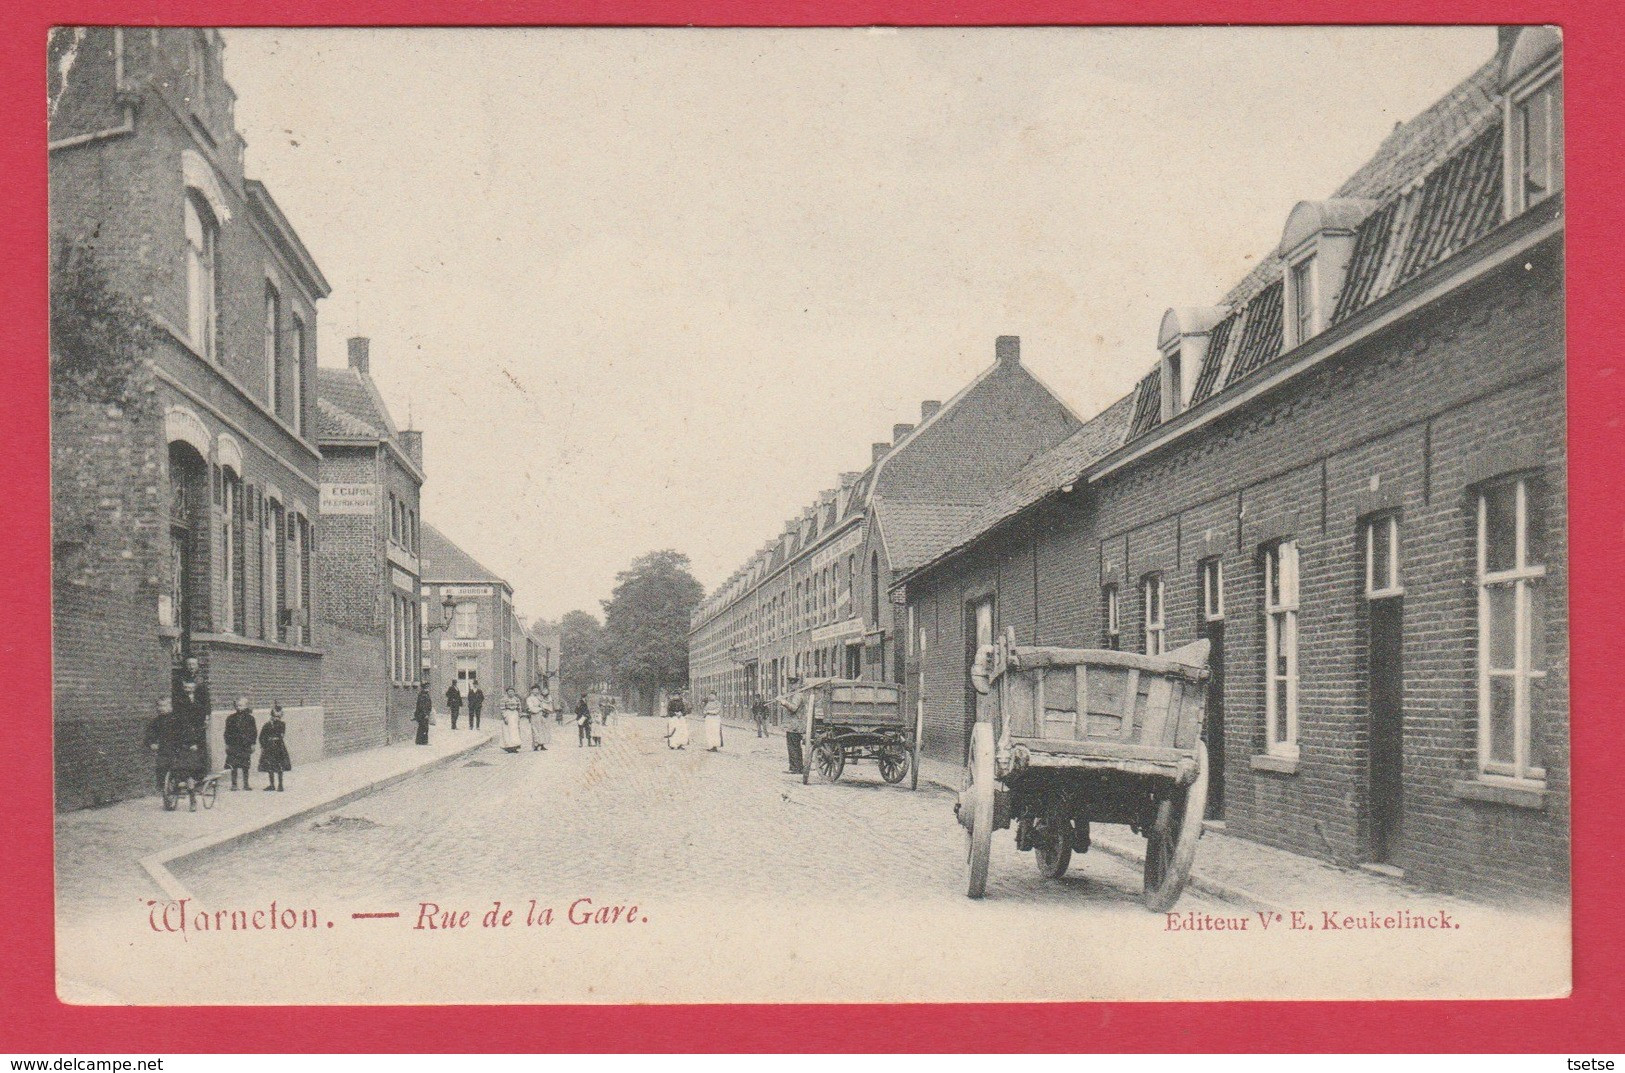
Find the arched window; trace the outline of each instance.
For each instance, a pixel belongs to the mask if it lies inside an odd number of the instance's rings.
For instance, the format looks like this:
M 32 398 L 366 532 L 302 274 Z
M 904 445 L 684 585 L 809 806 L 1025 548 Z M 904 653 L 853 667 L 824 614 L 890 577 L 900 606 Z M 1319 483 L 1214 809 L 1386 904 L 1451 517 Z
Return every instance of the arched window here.
M 240 635 L 246 632 L 246 567 L 243 540 L 243 499 L 242 482 L 236 470 L 224 465 L 221 472 L 220 533 L 224 581 L 222 622 L 225 629 Z
M 210 504 L 208 463 L 192 444 L 182 441 L 171 441 L 168 454 L 170 493 L 169 525 L 170 539 L 169 604 L 167 624 L 181 629 L 182 655 L 187 654 L 192 631 L 208 631 L 208 592 L 210 528 L 208 523 Z
M 200 353 L 211 359 L 218 358 L 217 327 L 218 248 L 219 226 L 216 217 L 202 193 L 195 190 L 188 190 L 185 202 L 185 230 L 187 245 L 188 330 L 191 341 Z

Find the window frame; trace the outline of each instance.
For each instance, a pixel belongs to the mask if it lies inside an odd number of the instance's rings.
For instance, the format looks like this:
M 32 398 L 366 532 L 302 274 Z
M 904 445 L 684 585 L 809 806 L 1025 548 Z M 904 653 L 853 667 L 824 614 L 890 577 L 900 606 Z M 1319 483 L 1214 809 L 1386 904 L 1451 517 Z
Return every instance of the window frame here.
M 267 410 L 277 417 L 282 417 L 281 350 L 279 334 L 282 315 L 282 299 L 280 291 L 274 281 L 267 279 L 265 284 L 263 318 L 263 345 L 267 382 Z
M 1362 546 L 1363 594 L 1368 601 L 1402 596 L 1404 592 L 1401 569 L 1399 514 L 1390 511 L 1368 516 L 1361 521 L 1360 542 Z M 1387 584 L 1379 587 L 1376 582 L 1375 532 L 1380 525 L 1388 528 L 1388 571 Z
M 1532 563 L 1529 543 L 1530 503 L 1537 476 L 1524 472 L 1481 484 L 1473 490 L 1475 544 L 1477 740 L 1476 746 L 1478 779 L 1522 786 L 1545 786 L 1546 769 L 1533 763 L 1533 691 L 1549 676 L 1546 668 L 1534 669 L 1534 637 L 1535 601 L 1543 595 L 1537 588 L 1548 572 L 1545 563 Z M 1514 496 L 1514 555 L 1512 568 L 1489 571 L 1488 505 L 1491 494 L 1510 487 Z M 1500 670 L 1492 667 L 1490 638 L 1493 634 L 1491 589 L 1511 586 L 1513 591 L 1513 668 Z M 1493 724 L 1492 681 L 1497 677 L 1513 679 L 1513 762 L 1508 764 L 1492 759 Z
M 1508 217 L 1515 216 L 1561 192 L 1565 186 L 1563 107 L 1563 80 L 1560 62 L 1554 60 L 1507 93 L 1504 118 L 1506 206 Z M 1529 138 L 1527 106 L 1531 101 L 1549 94 L 1545 155 L 1548 165 L 1545 192 L 1531 200 L 1528 179 Z
M 1312 251 L 1289 262 L 1287 269 L 1287 289 L 1291 302 L 1291 318 L 1288 322 L 1291 326 L 1293 334 L 1290 345 L 1295 346 L 1303 343 L 1321 331 L 1317 272 L 1316 265 L 1317 252 Z
M 205 193 L 193 186 L 187 186 L 184 200 L 184 240 L 186 248 L 188 333 L 191 343 L 202 356 L 211 361 L 219 361 L 218 331 L 219 305 L 218 299 L 220 222 Z M 194 221 L 197 234 L 194 242 Z
M 1104 584 L 1102 594 L 1106 649 L 1115 651 L 1121 649 L 1120 588 L 1115 582 Z
M 1223 560 L 1216 556 L 1203 559 L 1198 563 L 1198 594 L 1199 604 L 1198 611 L 1201 621 L 1208 623 L 1223 621 L 1225 617 L 1224 594 Z
M 477 639 L 479 635 L 479 609 L 478 600 L 471 598 L 457 601 L 454 606 L 452 625 L 452 638 L 461 640 Z M 466 615 L 466 621 L 471 625 L 465 626 L 465 608 L 470 609 Z
M 1147 655 L 1160 656 L 1167 651 L 1165 598 L 1166 590 L 1163 574 L 1159 571 L 1144 575 L 1141 579 L 1142 619 L 1142 652 Z
M 1301 577 L 1300 554 L 1296 541 L 1286 538 L 1265 546 L 1262 557 L 1265 652 L 1265 713 L 1266 751 L 1269 755 L 1295 760 L 1299 757 L 1300 672 L 1299 668 L 1301 599 Z M 1277 686 L 1284 686 L 1286 710 L 1281 712 Z

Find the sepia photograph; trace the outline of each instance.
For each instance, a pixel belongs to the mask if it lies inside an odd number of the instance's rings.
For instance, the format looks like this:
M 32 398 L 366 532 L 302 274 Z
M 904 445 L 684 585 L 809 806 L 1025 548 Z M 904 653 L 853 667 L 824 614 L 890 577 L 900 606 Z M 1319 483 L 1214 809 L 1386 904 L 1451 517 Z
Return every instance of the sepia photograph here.
M 1562 998 L 1571 992 L 1569 549 L 1562 29 L 1547 25 L 846 28 L 241 27 L 58 25 L 48 35 L 50 587 L 57 999 L 75 1006 L 919 1003 Z

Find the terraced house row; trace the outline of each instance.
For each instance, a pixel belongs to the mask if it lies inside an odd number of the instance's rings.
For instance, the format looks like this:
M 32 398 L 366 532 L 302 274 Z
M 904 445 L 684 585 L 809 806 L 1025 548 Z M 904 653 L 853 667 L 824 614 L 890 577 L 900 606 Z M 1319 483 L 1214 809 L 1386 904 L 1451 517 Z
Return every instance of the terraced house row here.
M 426 640 L 445 628 L 457 601 L 430 603 L 423 586 L 420 496 L 425 474 L 421 433 L 397 427 L 371 376 L 370 341 L 352 338 L 344 368 L 317 368 L 317 309 L 331 286 L 264 185 L 244 173 L 244 141 L 234 126 L 234 94 L 224 75 L 224 41 L 214 29 L 59 28 L 50 36 L 49 167 L 53 254 L 52 453 L 55 766 L 58 804 L 69 808 L 151 792 L 152 762 L 142 744 L 145 726 L 187 659 L 197 659 L 218 726 L 240 694 L 261 711 L 282 703 L 295 763 L 404 739 L 418 682 L 430 671 Z M 516 645 L 525 668 L 534 665 L 541 642 L 532 637 Z
M 1558 896 L 1568 887 L 1569 793 L 1561 39 L 1553 29 L 1503 29 L 1495 56 L 1433 106 L 1394 130 L 1370 160 L 1329 196 L 1296 205 L 1272 253 L 1212 308 L 1170 307 L 1147 346 L 1150 370 L 1134 390 L 1080 425 L 1058 412 L 1044 433 L 1065 438 L 976 487 L 868 491 L 860 548 L 903 547 L 852 606 L 887 624 L 895 662 L 861 672 L 903 680 L 930 758 L 962 764 L 976 710 L 969 669 L 979 647 L 1008 630 L 1022 643 L 1160 652 L 1201 637 L 1212 642 L 1206 737 L 1212 770 L 1208 820 L 1235 834 L 1304 854 L 1399 875 L 1427 887 L 1502 896 Z M 698 681 L 726 681 L 727 664 L 761 651 L 754 619 L 732 613 L 815 528 L 809 515 L 720 591 L 696 621 Z M 986 429 L 942 448 L 971 455 L 1033 424 L 1026 404 L 1000 397 L 985 410 Z M 883 507 L 887 500 L 930 502 L 930 516 L 899 543 Z M 794 647 L 817 673 L 817 620 L 801 610 Z M 770 610 L 767 637 L 785 624 Z

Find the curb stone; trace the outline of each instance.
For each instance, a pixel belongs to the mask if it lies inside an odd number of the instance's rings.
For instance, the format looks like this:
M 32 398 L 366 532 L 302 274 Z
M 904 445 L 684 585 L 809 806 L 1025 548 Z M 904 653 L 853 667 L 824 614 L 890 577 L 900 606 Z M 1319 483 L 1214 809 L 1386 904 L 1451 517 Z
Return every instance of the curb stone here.
M 138 863 L 152 881 L 172 900 L 191 898 L 191 894 L 169 869 L 169 865 L 208 851 L 224 848 L 343 805 L 433 769 L 466 757 L 491 743 L 493 736 L 486 736 L 471 745 L 339 793 L 330 798 L 307 805 L 290 814 L 225 830 L 167 848 L 141 858 Z

